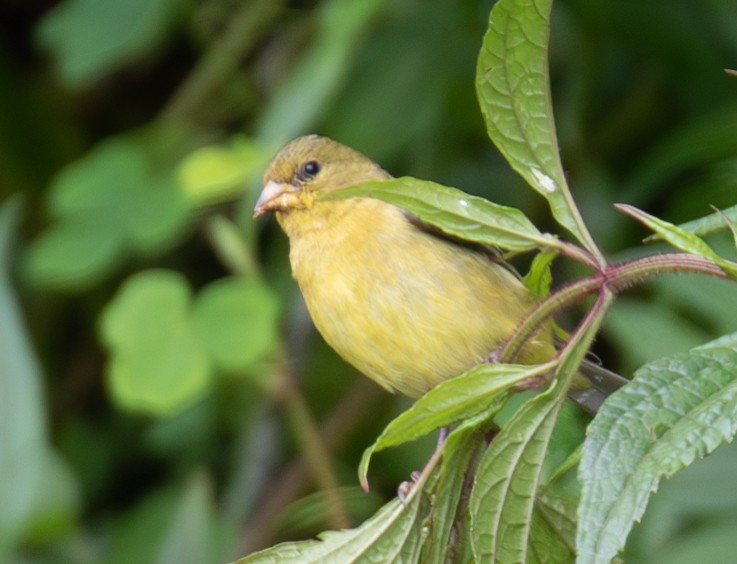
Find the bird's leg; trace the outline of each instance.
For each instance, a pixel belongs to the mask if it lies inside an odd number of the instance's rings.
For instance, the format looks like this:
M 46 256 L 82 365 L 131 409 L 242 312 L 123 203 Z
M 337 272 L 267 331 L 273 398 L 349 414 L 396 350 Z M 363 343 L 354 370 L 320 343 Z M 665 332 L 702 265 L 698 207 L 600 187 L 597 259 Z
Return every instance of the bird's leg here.
M 445 442 L 450 432 L 450 427 L 441 427 L 439 431 L 438 440 L 433 454 L 428 462 L 421 471 L 415 471 L 410 474 L 410 480 L 401 482 L 397 490 L 397 495 L 400 501 L 404 503 L 409 494 L 418 482 L 429 472 L 433 469 L 437 462 L 437 460 L 440 456 Z

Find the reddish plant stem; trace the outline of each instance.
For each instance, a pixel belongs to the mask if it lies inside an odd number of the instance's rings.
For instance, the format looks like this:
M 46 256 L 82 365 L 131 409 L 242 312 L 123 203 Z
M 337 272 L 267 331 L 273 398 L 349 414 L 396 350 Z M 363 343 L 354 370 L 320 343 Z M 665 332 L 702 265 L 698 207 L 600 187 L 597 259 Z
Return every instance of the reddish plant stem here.
M 727 278 L 725 273 L 713 260 L 684 253 L 667 253 L 669 254 L 654 255 L 607 266 L 588 276 L 569 282 L 554 292 L 534 308 L 515 333 L 494 356 L 497 360 L 508 361 L 514 358 L 527 340 L 545 321 L 557 312 L 579 301 L 587 295 L 606 289 L 616 294 L 656 276 L 669 273 L 686 272 L 698 273 Z

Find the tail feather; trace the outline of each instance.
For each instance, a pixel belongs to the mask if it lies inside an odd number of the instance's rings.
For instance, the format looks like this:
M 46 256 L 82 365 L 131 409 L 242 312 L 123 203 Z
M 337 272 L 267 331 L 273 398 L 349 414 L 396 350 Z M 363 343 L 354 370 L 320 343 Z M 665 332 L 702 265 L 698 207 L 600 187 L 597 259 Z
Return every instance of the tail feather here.
M 583 409 L 591 414 L 595 414 L 606 399 L 629 381 L 620 375 L 606 369 L 590 360 L 585 360 L 580 369 L 581 378 L 577 379 L 568 393 L 569 397 Z

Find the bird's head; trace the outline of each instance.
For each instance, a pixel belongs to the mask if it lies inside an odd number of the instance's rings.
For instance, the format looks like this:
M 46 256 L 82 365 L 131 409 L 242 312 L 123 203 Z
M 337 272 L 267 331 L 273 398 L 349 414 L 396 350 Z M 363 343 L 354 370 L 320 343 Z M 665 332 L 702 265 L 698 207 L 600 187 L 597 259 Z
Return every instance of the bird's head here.
M 254 217 L 273 211 L 287 213 L 294 210 L 310 208 L 316 195 L 343 187 L 368 181 L 390 178 L 387 173 L 365 156 L 350 148 L 328 138 L 316 135 L 307 135 L 291 141 L 273 158 L 264 175 L 263 188 L 254 208 Z

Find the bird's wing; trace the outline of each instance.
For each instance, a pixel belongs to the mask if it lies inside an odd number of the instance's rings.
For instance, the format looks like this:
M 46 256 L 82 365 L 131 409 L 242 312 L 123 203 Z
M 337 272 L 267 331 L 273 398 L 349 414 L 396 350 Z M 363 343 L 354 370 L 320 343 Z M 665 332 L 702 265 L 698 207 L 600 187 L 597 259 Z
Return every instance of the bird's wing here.
M 406 210 L 402 210 L 406 218 L 412 225 L 431 236 L 439 238 L 450 243 L 479 254 L 491 261 L 502 266 L 521 280 L 523 278 L 516 269 L 509 263 L 505 260 L 503 252 L 498 248 L 478 243 L 470 242 L 455 236 L 447 234 L 437 227 L 424 221 Z

